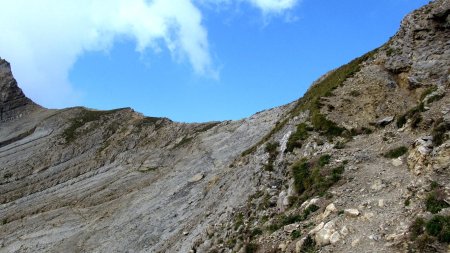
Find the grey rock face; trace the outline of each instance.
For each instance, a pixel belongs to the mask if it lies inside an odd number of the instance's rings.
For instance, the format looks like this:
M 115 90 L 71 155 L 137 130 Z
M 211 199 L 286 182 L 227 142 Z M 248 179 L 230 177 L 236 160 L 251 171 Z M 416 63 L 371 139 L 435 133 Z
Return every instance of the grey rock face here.
M 0 122 L 4 122 L 10 120 L 18 118 L 29 112 L 31 110 L 35 108 L 36 106 L 31 100 L 26 97 L 22 91 L 17 85 L 17 81 L 13 78 L 10 66 L 8 62 L 0 58 Z

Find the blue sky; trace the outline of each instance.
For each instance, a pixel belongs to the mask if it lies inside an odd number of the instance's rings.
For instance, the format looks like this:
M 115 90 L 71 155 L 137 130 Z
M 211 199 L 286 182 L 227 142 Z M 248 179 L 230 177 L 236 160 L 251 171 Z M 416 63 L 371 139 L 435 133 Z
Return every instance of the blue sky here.
M 153 1 L 137 0 L 82 0 L 78 1 L 52 0 L 30 1 L 18 0 L 6 5 L 5 16 L 0 17 L 0 30 L 7 34 L 0 39 L 0 56 L 11 62 L 14 74 L 27 95 L 44 106 L 54 108 L 79 105 L 100 109 L 111 109 L 121 107 L 130 107 L 149 116 L 167 117 L 177 121 L 194 122 L 243 118 L 262 110 L 288 103 L 299 98 L 313 81 L 328 71 L 383 44 L 397 31 L 401 20 L 406 14 L 428 2 L 421 0 L 302 0 L 157 0 Z M 8 26 L 6 20 L 20 19 L 15 23 Z

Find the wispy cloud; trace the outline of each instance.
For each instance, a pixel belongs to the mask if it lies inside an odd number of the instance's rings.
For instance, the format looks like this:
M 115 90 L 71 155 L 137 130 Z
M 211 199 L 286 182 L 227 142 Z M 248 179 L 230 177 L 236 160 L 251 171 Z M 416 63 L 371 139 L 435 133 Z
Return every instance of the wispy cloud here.
M 50 107 L 58 107 L 76 104 L 78 97 L 68 79 L 69 72 L 79 56 L 88 51 L 109 51 L 119 37 L 126 37 L 136 42 L 136 50 L 140 52 L 169 50 L 176 61 L 188 61 L 197 74 L 214 77 L 218 74 L 211 58 L 207 32 L 202 22 L 202 14 L 196 3 L 209 0 L 103 0 L 15 0 L 2 3 L 0 19 L 0 30 L 3 34 L 0 38 L 0 56 L 12 62 L 14 74 L 24 89 L 33 99 Z M 298 0 L 233 0 L 238 2 L 245 1 L 258 8 L 264 13 L 279 13 L 295 6 Z M 217 0 L 214 4 L 221 4 L 229 0 Z

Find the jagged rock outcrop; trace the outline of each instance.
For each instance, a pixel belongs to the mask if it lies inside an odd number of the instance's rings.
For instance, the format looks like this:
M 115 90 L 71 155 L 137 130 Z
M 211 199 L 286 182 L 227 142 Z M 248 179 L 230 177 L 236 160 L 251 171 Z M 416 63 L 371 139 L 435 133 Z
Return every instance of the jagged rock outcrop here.
M 0 58 L 0 122 L 4 122 L 10 120 L 19 118 L 28 113 L 37 107 L 30 99 L 26 97 L 22 91 L 17 85 L 17 83 L 12 74 L 10 64 L 6 61 Z
M 2 61 L 0 70 L 2 109 L 8 113 L 0 129 L 0 252 L 314 252 L 429 252 L 444 252 L 448 251 L 450 219 L 450 95 L 450 49 L 449 0 L 437 0 L 406 16 L 397 34 L 383 46 L 321 77 L 299 101 L 259 113 L 243 120 L 194 124 L 179 123 L 163 118 L 145 117 L 129 108 L 107 111 L 73 108 L 59 110 L 33 109 L 38 107 L 24 96 L 11 76 L 8 63 Z M 430 225 L 441 224 L 441 230 L 429 230 Z

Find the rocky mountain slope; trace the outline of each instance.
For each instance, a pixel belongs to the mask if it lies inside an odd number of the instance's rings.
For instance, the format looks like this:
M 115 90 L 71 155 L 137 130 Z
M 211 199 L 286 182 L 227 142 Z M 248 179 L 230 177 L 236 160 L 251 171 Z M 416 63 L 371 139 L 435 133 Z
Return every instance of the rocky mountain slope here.
M 447 252 L 450 239 L 450 96 L 450 0 L 437 0 L 408 15 L 403 21 L 399 32 L 383 46 L 325 75 L 313 84 L 304 97 L 291 104 L 258 113 L 244 120 L 193 124 L 178 123 L 164 118 L 146 117 L 127 108 L 110 111 L 101 111 L 78 107 L 61 110 L 47 110 L 35 104 L 24 96 L 14 80 L 8 63 L 0 59 L 0 220 L 0 252 L 436 252 Z

